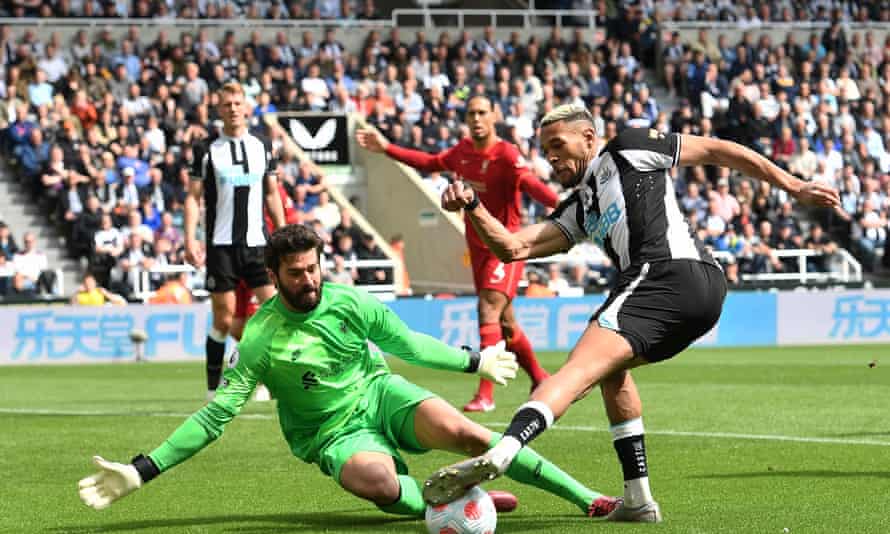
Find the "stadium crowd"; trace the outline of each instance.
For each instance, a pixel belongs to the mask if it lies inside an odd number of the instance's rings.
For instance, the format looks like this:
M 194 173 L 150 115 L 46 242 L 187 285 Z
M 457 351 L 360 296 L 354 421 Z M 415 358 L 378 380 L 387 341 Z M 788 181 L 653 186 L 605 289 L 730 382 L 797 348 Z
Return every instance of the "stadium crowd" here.
M 130 296 L 135 288 L 134 267 L 182 263 L 183 204 L 194 158 L 191 145 L 218 130 L 214 91 L 228 80 L 240 81 L 253 109 L 252 128 L 270 136 L 276 149 L 283 144 L 276 131 L 268 131 L 261 116 L 281 109 L 358 112 L 393 142 L 435 153 L 449 147 L 466 133 L 462 113 L 469 95 L 488 94 L 501 118 L 499 135 L 515 142 L 540 178 L 548 181 L 550 170 L 537 145 L 536 120 L 559 103 L 583 103 L 592 113 L 605 142 L 627 126 L 727 137 L 757 149 L 796 175 L 832 183 L 843 191 L 843 212 L 806 214 L 775 189 L 713 167 L 674 171 L 676 197 L 703 241 L 724 254 L 727 277 L 737 285 L 741 274 L 796 270 L 796 265 L 775 256 L 777 248 L 813 248 L 826 253 L 808 260 L 808 269 L 827 271 L 837 246 L 850 246 L 871 269 L 884 251 L 890 202 L 890 39 L 880 43 L 872 31 L 847 32 L 843 21 L 887 19 L 887 7 L 870 2 L 683 2 L 639 2 L 625 7 L 594 1 L 604 38 L 586 41 L 582 30 L 554 28 L 547 38 L 495 38 L 493 28 L 403 36 L 397 27 L 385 32 L 368 28 L 361 50 L 347 51 L 331 26 L 317 42 L 310 31 L 292 35 L 282 31 L 266 43 L 255 30 L 242 42 L 233 30 L 216 43 L 201 29 L 172 40 L 164 30 L 150 42 L 133 25 L 117 40 L 109 30 L 79 31 L 70 42 L 30 30 L 14 37 L 11 27 L 0 25 L 0 123 L 3 153 L 16 165 L 16 175 L 66 237 L 71 255 L 85 260 L 101 285 Z M 382 282 L 379 270 L 362 274 L 344 267 L 344 260 L 380 257 L 380 249 L 329 198 L 323 177 L 281 151 L 280 177 L 302 221 L 321 232 L 337 265 L 330 275 L 339 281 Z M 360 17 L 378 17 L 373 2 L 214 3 L 210 2 L 62 2 L 11 2 L 10 12 L 26 15 L 137 16 L 145 10 L 208 17 L 232 11 L 232 16 L 275 18 L 278 12 L 326 19 L 333 6 Z M 607 256 L 590 244 L 584 261 L 530 267 L 529 288 L 541 295 L 594 290 L 615 274 Z M 741 22 L 751 28 L 738 43 L 704 29 L 685 43 L 676 32 L 659 47 L 664 19 L 716 19 Z M 780 44 L 758 34 L 753 20 L 781 20 L 802 10 L 831 24 L 799 43 L 792 34 Z M 655 78 L 665 84 L 677 108 L 669 112 L 651 95 Z M 15 272 L 15 242 L 0 229 L 6 265 Z M 439 192 L 453 177 L 433 173 L 425 181 Z M 524 215 L 530 222 L 547 214 L 528 200 Z M 48 284 L 29 278 L 21 283 L 38 289 Z

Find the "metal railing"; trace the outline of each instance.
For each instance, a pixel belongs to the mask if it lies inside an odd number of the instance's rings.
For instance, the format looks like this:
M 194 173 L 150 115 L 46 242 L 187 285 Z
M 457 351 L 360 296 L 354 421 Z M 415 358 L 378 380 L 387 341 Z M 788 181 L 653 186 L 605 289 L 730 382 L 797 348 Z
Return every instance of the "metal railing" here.
M 166 275 L 168 274 L 205 272 L 203 268 L 199 270 L 188 264 L 172 265 L 155 266 L 149 269 L 136 268 L 136 286 L 134 290 L 133 297 L 144 302 L 148 301 L 156 293 L 151 288 L 151 275 L 156 274 Z M 345 269 L 389 268 L 394 270 L 394 263 L 391 259 L 369 260 L 344 261 Z M 396 289 L 395 284 L 371 284 L 367 285 L 357 284 L 355 285 L 383 298 L 394 297 Z M 209 293 L 204 289 L 192 289 L 192 295 L 199 297 L 206 297 Z M 334 266 L 334 261 L 327 258 L 324 262 L 325 269 L 330 271 Z
M 756 274 L 740 274 L 742 281 L 799 281 L 803 283 L 812 282 L 828 282 L 853 283 L 862 282 L 863 278 L 862 265 L 845 249 L 840 248 L 835 254 L 840 264 L 839 270 L 826 272 L 807 272 L 807 259 L 823 255 L 822 253 L 808 249 L 795 249 L 773 250 L 773 254 L 778 258 L 797 258 L 797 269 L 792 272 L 766 273 Z M 570 252 L 526 261 L 529 264 L 545 264 L 584 261 L 584 256 Z M 727 261 L 735 258 L 734 254 L 724 251 L 713 251 L 712 255 L 716 260 Z
M 845 249 L 840 248 L 834 255 L 841 260 L 840 271 L 818 272 L 807 272 L 807 259 L 824 255 L 820 252 L 808 249 L 795 249 L 773 250 L 772 254 L 779 259 L 786 258 L 796 258 L 798 268 L 794 271 L 752 274 L 739 274 L 742 281 L 798 281 L 802 283 L 813 282 L 833 282 L 850 283 L 861 282 L 863 278 L 861 264 Z M 735 258 L 731 253 L 724 251 L 716 251 L 711 254 L 719 260 L 727 261 Z
M 399 27 L 399 18 L 404 17 L 422 17 L 424 26 L 429 28 L 440 27 L 451 27 L 464 28 L 467 17 L 487 17 L 494 28 L 510 27 L 533 28 L 541 25 L 539 17 L 552 18 L 556 27 L 575 25 L 580 21 L 586 21 L 586 26 L 594 28 L 597 14 L 596 10 L 508 9 L 457 9 L 424 7 L 426 8 L 399 8 L 393 10 L 389 19 L 335 20 L 303 19 L 289 19 L 273 20 L 240 18 L 230 19 L 182 18 L 26 18 L 0 17 L 0 25 L 21 26 L 85 28 L 103 28 L 113 26 L 134 26 L 142 28 L 161 27 L 165 29 L 215 27 L 236 30 L 247 27 L 278 28 L 285 29 L 298 28 L 303 29 L 329 27 L 348 28 L 382 28 Z M 443 17 L 450 21 L 457 21 L 456 25 L 448 24 L 437 25 L 434 19 Z M 516 20 L 522 21 L 518 26 Z
M 519 27 L 530 29 L 540 25 L 538 17 L 553 17 L 554 25 L 558 27 L 573 25 L 580 20 L 586 21 L 589 28 L 595 27 L 597 11 L 593 10 L 507 9 L 459 9 L 399 8 L 392 11 L 391 23 L 393 27 L 399 27 L 399 17 L 423 17 L 424 27 L 431 28 L 446 26 L 461 29 L 465 27 L 466 17 L 487 17 L 490 25 L 496 28 L 513 27 Z M 450 22 L 444 25 L 435 24 L 435 18 L 444 18 Z M 523 22 L 517 26 L 514 22 L 517 18 Z M 456 20 L 456 24 L 450 23 Z

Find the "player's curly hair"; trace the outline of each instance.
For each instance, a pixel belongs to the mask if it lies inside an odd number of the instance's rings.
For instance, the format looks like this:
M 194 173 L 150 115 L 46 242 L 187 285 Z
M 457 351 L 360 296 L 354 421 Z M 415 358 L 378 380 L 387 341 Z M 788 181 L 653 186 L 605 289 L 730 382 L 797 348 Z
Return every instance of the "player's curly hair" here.
M 294 253 L 303 253 L 315 249 L 318 253 L 319 260 L 321 259 L 324 242 L 314 230 L 301 224 L 290 224 L 275 230 L 269 238 L 264 251 L 264 260 L 267 268 L 277 273 L 282 259 L 286 255 Z

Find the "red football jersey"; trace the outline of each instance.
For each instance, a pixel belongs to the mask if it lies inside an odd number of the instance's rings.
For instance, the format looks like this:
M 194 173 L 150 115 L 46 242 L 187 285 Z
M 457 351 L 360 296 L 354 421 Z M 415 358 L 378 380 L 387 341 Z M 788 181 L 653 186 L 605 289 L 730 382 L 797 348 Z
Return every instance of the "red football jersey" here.
M 279 194 L 282 202 L 282 208 L 284 212 L 285 220 L 286 224 L 292 224 L 300 221 L 297 213 L 293 206 L 293 201 L 282 184 L 278 183 Z M 272 233 L 275 229 L 274 223 L 268 211 L 269 210 L 264 210 L 264 218 L 268 232 Z
M 457 145 L 435 155 L 431 155 L 389 144 L 386 152 L 393 157 L 426 172 L 447 170 L 453 172 L 457 179 L 465 181 L 475 190 L 486 209 L 510 231 L 519 230 L 521 222 L 521 192 L 525 191 L 536 200 L 548 207 L 556 207 L 558 196 L 532 173 L 516 146 L 501 139 L 483 151 L 476 151 L 470 138 L 463 138 Z M 483 243 L 465 215 L 467 243 L 472 247 L 485 248 Z

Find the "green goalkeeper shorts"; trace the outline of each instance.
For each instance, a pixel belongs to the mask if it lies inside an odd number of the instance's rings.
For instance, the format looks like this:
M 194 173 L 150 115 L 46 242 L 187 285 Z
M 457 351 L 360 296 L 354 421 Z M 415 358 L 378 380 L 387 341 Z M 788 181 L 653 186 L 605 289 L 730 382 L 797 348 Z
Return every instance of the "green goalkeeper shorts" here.
M 324 473 L 331 476 L 339 483 L 341 470 L 344 464 L 355 454 L 361 452 L 377 452 L 393 456 L 398 474 L 408 474 L 407 466 L 399 453 L 399 449 L 411 453 L 422 453 L 428 451 L 417 440 L 414 429 L 414 417 L 417 406 L 426 399 L 436 397 L 433 393 L 412 383 L 397 375 L 386 374 L 373 381 L 361 406 L 338 432 L 322 449 L 319 454 L 319 466 Z

